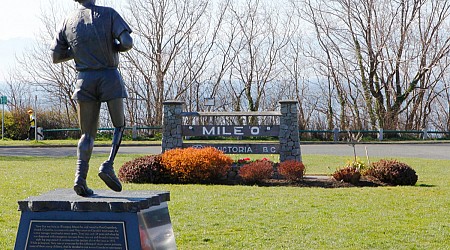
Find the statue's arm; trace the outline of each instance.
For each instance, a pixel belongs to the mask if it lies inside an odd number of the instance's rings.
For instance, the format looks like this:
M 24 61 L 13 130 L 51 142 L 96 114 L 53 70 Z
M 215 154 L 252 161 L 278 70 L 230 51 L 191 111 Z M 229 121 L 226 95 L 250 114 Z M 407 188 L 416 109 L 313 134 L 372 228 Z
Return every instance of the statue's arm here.
M 73 59 L 73 54 L 71 49 L 69 48 L 68 48 L 64 50 L 52 50 L 52 55 L 53 63 L 59 63 L 67 61 Z
M 73 52 L 69 45 L 69 44 L 65 35 L 66 20 L 64 20 L 64 21 L 61 25 L 61 27 L 57 33 L 56 32 L 55 37 L 51 46 L 50 45 L 51 54 L 53 61 L 53 63 L 59 63 L 63 62 L 68 61 L 74 58 Z
M 115 44 L 115 49 L 120 52 L 125 52 L 129 50 L 133 47 L 133 40 L 129 32 L 125 30 L 120 35 L 117 40 L 118 40 L 118 43 Z
M 64 62 L 70 60 L 74 58 L 73 52 L 67 41 L 67 40 L 64 35 L 64 28 L 62 28 L 55 36 L 55 37 L 51 46 L 50 47 L 53 63 L 59 63 Z M 64 23 L 61 27 L 65 27 Z

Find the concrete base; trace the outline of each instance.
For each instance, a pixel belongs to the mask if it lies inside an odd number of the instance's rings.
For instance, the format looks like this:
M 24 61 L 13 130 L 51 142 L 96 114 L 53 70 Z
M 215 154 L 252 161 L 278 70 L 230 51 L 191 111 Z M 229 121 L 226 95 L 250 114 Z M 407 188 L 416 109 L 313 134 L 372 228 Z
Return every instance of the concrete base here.
M 96 191 L 96 195 L 89 197 L 81 197 L 77 195 L 70 189 L 58 189 L 39 196 L 31 197 L 19 202 L 19 210 L 22 212 L 14 250 L 31 249 L 35 250 L 46 249 L 176 249 L 175 239 L 172 228 L 167 203 L 170 199 L 169 192 L 151 191 L 126 191 L 118 193 L 111 191 Z

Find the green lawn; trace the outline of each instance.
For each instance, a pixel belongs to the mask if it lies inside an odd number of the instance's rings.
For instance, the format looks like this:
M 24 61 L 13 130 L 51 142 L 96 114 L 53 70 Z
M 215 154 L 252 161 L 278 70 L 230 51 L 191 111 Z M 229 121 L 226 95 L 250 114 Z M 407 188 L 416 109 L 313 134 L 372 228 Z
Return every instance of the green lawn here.
M 171 200 L 168 204 L 177 243 L 178 249 L 450 249 L 450 160 L 436 160 L 400 158 L 416 170 L 419 177 L 418 185 L 411 187 L 375 187 L 330 189 L 316 188 L 201 185 L 178 185 L 124 184 L 124 189 L 133 190 L 166 190 L 171 192 Z M 36 195 L 58 188 L 71 188 L 73 180 L 75 157 L 60 158 L 34 157 L 0 157 L 1 188 L 0 199 L 0 249 L 13 249 L 20 215 L 17 209 L 17 200 Z M 303 155 L 303 160 L 307 168 L 307 174 L 330 174 L 339 166 L 343 165 L 349 157 Z M 92 170 L 89 174 L 88 181 L 92 189 L 107 189 L 96 175 L 98 166 L 107 156 L 94 155 L 91 161 Z M 139 155 L 119 155 L 115 162 L 117 167 Z

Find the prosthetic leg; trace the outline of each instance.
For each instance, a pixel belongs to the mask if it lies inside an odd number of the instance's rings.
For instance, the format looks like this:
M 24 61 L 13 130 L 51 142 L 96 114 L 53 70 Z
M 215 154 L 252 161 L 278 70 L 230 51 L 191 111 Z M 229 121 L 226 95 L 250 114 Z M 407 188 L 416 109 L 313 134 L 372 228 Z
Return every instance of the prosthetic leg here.
M 108 108 L 112 122 L 115 128 L 114 131 L 111 151 L 108 160 L 107 160 L 101 164 L 98 175 L 105 183 L 108 187 L 114 191 L 118 192 L 122 191 L 122 186 L 119 180 L 115 175 L 113 166 L 115 157 L 119 149 L 121 143 L 124 130 L 125 126 L 125 121 L 123 103 L 122 97 L 117 99 L 113 99 L 107 102 Z
M 85 134 L 81 136 L 81 137 L 78 143 L 78 147 L 77 154 L 78 156 L 76 172 L 75 171 L 74 191 L 79 195 L 84 197 L 93 195 L 94 192 L 87 185 L 86 180 L 89 168 L 89 162 L 92 152 L 94 143 L 94 139 L 89 134 Z
M 124 127 L 117 127 L 114 129 L 114 133 L 112 142 L 112 146 L 110 154 L 108 160 L 107 160 L 101 164 L 98 175 L 105 183 L 108 187 L 114 191 L 118 192 L 122 191 L 122 186 L 118 178 L 116 177 L 113 166 L 115 157 L 119 149 L 123 135 Z

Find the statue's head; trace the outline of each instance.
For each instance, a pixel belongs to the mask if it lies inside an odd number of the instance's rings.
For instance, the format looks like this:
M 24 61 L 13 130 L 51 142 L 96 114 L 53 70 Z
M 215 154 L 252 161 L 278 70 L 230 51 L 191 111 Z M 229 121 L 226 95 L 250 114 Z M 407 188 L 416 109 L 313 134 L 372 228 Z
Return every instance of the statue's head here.
M 82 4 L 86 4 L 90 3 L 95 4 L 95 1 L 97 0 L 74 0 L 74 1 L 79 3 Z

